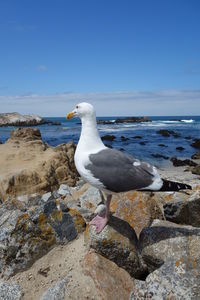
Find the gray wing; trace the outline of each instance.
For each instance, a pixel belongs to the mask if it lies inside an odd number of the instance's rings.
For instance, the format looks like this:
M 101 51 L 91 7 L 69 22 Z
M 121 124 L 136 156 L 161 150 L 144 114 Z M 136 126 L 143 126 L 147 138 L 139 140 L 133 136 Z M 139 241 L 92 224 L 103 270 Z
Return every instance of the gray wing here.
M 154 171 L 152 166 L 144 162 L 138 160 L 132 156 L 128 154 L 126 154 L 114 149 L 106 149 L 94 154 L 88 155 L 91 163 L 86 166 L 85 165 L 86 169 L 90 170 L 95 178 L 97 178 L 104 184 L 105 188 L 111 191 L 116 192 L 125 192 L 125 191 L 141 189 L 147 187 L 153 183 L 154 179 Z

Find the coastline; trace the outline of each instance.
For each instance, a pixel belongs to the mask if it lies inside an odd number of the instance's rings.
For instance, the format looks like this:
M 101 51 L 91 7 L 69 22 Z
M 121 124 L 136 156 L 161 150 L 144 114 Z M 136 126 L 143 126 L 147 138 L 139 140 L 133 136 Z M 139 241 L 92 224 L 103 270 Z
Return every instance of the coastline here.
M 195 275 L 188 275 L 184 282 L 189 292 L 198 269 L 196 251 L 191 253 L 190 249 L 199 249 L 200 241 L 200 220 L 199 216 L 200 196 L 200 176 L 191 173 L 191 167 L 187 166 L 175 167 L 171 163 L 157 170 L 163 178 L 192 185 L 193 189 L 180 192 L 157 192 L 153 193 L 137 191 L 132 191 L 114 195 L 111 204 L 111 219 L 101 234 L 97 234 L 93 226 L 89 224 L 95 213 L 103 213 L 105 207 L 102 201 L 102 196 L 97 189 L 83 182 L 79 177 L 75 169 L 73 158 L 76 145 L 70 143 L 52 147 L 43 141 L 39 130 L 35 128 L 24 128 L 13 131 L 9 140 L 5 143 L 0 145 L 0 162 L 1 166 L 0 183 L 1 200 L 0 207 L 1 222 L 0 223 L 2 252 L 0 258 L 1 262 L 0 275 L 0 292 L 13 294 L 16 300 L 37 300 L 56 299 L 61 295 L 73 300 L 75 294 L 78 299 L 93 299 L 94 294 L 96 299 L 116 299 L 121 292 L 120 299 L 127 300 L 135 293 L 143 293 L 145 287 L 140 288 L 140 284 L 146 285 L 150 284 L 150 289 L 154 287 L 154 276 L 158 273 L 159 280 L 165 282 L 165 275 L 176 284 L 173 293 L 181 294 L 177 287 L 177 280 L 174 265 L 170 269 L 169 264 L 174 263 L 177 269 L 177 262 L 186 254 L 187 259 L 186 265 L 192 265 L 192 271 Z M 200 159 L 191 160 L 200 166 Z M 165 288 L 171 292 L 171 283 Z M 163 273 L 159 269 L 163 267 L 167 270 Z M 172 252 L 175 261 L 171 262 Z M 182 280 L 179 285 L 182 290 Z M 184 269 L 185 275 L 189 271 Z M 188 240 L 188 231 L 191 235 Z

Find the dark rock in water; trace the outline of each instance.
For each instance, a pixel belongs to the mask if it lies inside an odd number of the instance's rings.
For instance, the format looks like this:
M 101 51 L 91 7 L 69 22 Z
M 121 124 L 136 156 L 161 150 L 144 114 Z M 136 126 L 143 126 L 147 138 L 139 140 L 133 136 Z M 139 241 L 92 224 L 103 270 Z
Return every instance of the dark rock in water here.
M 130 123 L 145 122 L 151 122 L 151 120 L 147 117 L 128 117 L 126 118 L 119 118 L 115 120 L 115 123 Z
M 168 146 L 164 144 L 160 144 L 157 146 L 164 147 L 168 147 Z
M 53 121 L 47 120 L 46 121 L 48 125 L 53 125 L 57 126 L 61 125 L 61 122 L 57 121 Z
M 97 120 L 97 124 L 110 125 L 115 123 L 115 121 L 105 120 Z M 80 122 L 79 124 L 81 124 Z
M 181 166 L 190 166 L 194 167 L 197 166 L 197 163 L 193 162 L 192 160 L 188 159 L 181 160 L 175 157 L 173 157 L 169 160 L 174 164 L 172 165 L 176 167 Z
M 195 166 L 193 169 L 192 167 L 192 172 L 191 170 L 192 174 L 200 175 L 200 165 Z
M 111 124 L 128 123 L 132 123 L 147 122 L 151 122 L 151 120 L 147 117 L 127 117 L 125 118 L 117 118 L 117 119 L 113 121 L 109 120 L 97 120 L 97 123 L 100 124 Z
M 142 139 L 142 136 L 136 135 L 138 136 L 131 137 L 134 139 Z
M 155 158 L 162 158 L 166 160 L 170 159 L 169 158 L 169 157 L 161 154 L 155 153 L 157 154 L 153 154 L 151 155 Z
M 144 142 L 139 142 L 140 145 L 146 145 L 146 143 Z
M 121 135 L 121 140 L 124 141 L 130 140 L 129 139 L 129 138 L 122 136 Z
M 175 148 L 177 149 L 175 150 L 181 151 L 185 150 L 185 148 L 181 146 L 179 146 Z
M 191 140 L 193 138 L 190 136 L 186 136 L 185 139 L 187 140 Z
M 113 147 L 111 145 L 107 144 L 105 144 L 105 146 L 112 149 Z
M 194 139 L 194 142 L 190 145 L 195 148 L 199 148 L 200 150 L 200 139 Z
M 197 152 L 190 157 L 193 159 L 200 159 L 200 152 Z
M 106 135 L 101 137 L 102 140 L 113 141 L 116 139 L 116 136 L 112 135 Z
M 118 149 L 123 152 L 124 151 L 126 150 L 123 148 Z
M 162 129 L 158 131 L 157 132 L 157 133 L 165 137 L 170 137 L 171 135 L 175 137 L 175 138 L 180 137 L 180 135 L 174 131 L 172 130 L 166 130 Z

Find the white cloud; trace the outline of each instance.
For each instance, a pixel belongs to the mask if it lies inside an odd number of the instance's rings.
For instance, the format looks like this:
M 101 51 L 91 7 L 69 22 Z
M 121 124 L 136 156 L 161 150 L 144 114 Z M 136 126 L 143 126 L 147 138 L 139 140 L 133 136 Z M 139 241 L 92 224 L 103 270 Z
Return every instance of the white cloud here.
M 0 96 L 0 102 L 1 112 L 6 112 L 17 111 L 21 113 L 36 113 L 45 116 L 64 116 L 68 111 L 72 110 L 76 103 L 83 102 L 89 102 L 94 105 L 99 116 L 108 115 L 112 116 L 117 115 L 200 115 L 200 90 L 162 90 L 158 91 L 120 91 L 116 92 L 82 93 L 73 93 L 73 92 L 48 95 L 30 94 L 19 96 Z

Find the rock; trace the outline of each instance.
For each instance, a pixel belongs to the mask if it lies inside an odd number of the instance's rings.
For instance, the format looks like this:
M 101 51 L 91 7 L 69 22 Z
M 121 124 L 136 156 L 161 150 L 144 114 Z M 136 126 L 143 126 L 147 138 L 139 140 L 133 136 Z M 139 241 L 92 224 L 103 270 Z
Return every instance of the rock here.
M 68 185 L 64 184 L 61 184 L 57 192 L 58 192 L 59 195 L 67 196 L 65 195 L 71 195 L 71 189 Z
M 192 137 L 190 136 L 186 136 L 185 139 L 188 140 L 192 139 Z
M 106 135 L 101 137 L 102 141 L 106 140 L 107 141 L 113 141 L 117 138 L 113 135 Z
M 138 136 L 131 137 L 134 139 L 142 139 L 142 137 L 137 135 Z
M 200 279 L 199 270 L 199 265 L 194 264 L 194 262 L 189 258 L 184 256 L 179 259 L 170 259 L 162 266 L 160 268 L 149 275 L 148 276 L 145 281 L 141 281 L 137 280 L 134 281 L 133 289 L 129 300 L 142 299 L 153 299 L 157 300 L 165 299 L 184 300 L 193 299 L 195 300 L 200 299 L 200 291 L 199 287 Z
M 173 157 L 169 160 L 172 161 L 174 167 L 175 165 L 175 167 L 182 166 L 197 166 L 197 163 L 193 162 L 192 160 L 188 159 L 181 160 L 175 157 Z
M 74 159 L 75 145 L 72 143 L 65 144 L 55 147 L 51 147 L 42 142 L 40 131 L 36 129 L 26 128 L 11 131 L 11 138 L 0 147 L 0 161 L 1 167 L 0 190 L 0 198 L 5 201 L 8 197 L 14 197 L 33 194 L 36 193 L 43 194 L 55 190 L 63 183 L 73 186 L 79 178 L 74 163 Z
M 61 123 L 59 122 L 53 122 L 49 120 L 41 118 L 40 116 L 31 114 L 32 115 L 22 115 L 18 113 L 14 112 L 15 113 L 4 113 L 0 114 L 0 127 L 5 126 L 33 126 L 45 124 L 54 125 L 61 125 Z
M 121 140 L 124 141 L 128 141 L 129 139 L 129 138 L 122 136 L 121 135 Z
M 146 145 L 146 143 L 144 142 L 139 142 L 140 145 Z
M 162 158 L 166 160 L 170 159 L 169 158 L 169 157 L 161 154 L 155 153 L 157 154 L 153 154 L 151 155 L 155 158 Z
M 22 141 L 26 142 L 30 141 L 41 140 L 41 134 L 39 130 L 34 128 L 19 128 L 10 132 L 10 140 L 15 141 Z
M 194 139 L 194 141 L 191 145 L 192 147 L 200 149 L 200 139 Z
M 193 159 L 200 159 L 200 152 L 197 152 L 190 157 Z
M 129 274 L 123 269 L 119 267 L 113 262 L 98 254 L 94 252 L 89 252 L 84 256 L 83 267 L 84 274 L 91 277 L 98 291 L 99 299 L 121 299 L 128 300 L 133 286 L 133 280 Z
M 18 300 L 22 299 L 23 294 L 19 285 L 17 284 L 11 283 L 0 281 L 0 300 Z
M 158 218 L 164 218 L 161 210 L 158 206 L 157 202 L 154 197 L 152 197 L 150 193 L 134 191 L 130 191 L 132 192 L 122 193 L 118 196 L 113 196 L 111 203 L 111 210 L 114 215 L 115 216 L 129 223 L 130 225 L 135 231 L 138 237 L 144 227 L 146 227 L 150 225 L 153 219 Z
M 139 241 L 142 253 L 142 257 L 147 265 L 149 272 L 154 271 L 170 259 L 180 259 L 184 256 L 186 256 L 192 260 L 196 264 L 200 263 L 199 251 L 198 250 L 200 247 L 200 229 L 190 226 L 185 226 L 169 222 L 168 221 L 154 220 L 151 226 L 144 229 L 141 233 Z
M 37 259 L 49 251 L 54 245 L 66 242 L 66 243 L 76 238 L 79 232 L 85 231 L 85 222 L 78 211 L 73 210 L 63 211 L 61 210 L 61 206 L 58 199 L 56 200 L 52 200 L 34 207 L 34 206 L 30 208 L 25 212 L 20 211 L 19 209 L 11 210 L 6 209 L 4 203 L 1 207 L 0 212 L 1 219 L 0 224 L 0 272 L 3 276 L 8 277 L 16 273 L 29 267 Z
M 177 138 L 177 137 L 181 136 L 179 134 L 172 130 L 168 130 L 163 129 L 159 130 L 158 129 L 157 133 L 165 137 L 170 137 L 171 135 Z
M 169 147 L 167 145 L 163 144 L 158 144 L 158 146 L 163 147 Z
M 191 169 L 192 174 L 200 175 L 200 165 L 195 166 L 193 169 L 192 167 L 192 171 Z
M 146 122 L 151 122 L 151 120 L 147 117 L 128 117 L 124 118 L 117 118 L 114 123 L 118 124 L 119 123 L 131 123 Z
M 200 199 L 198 194 L 196 197 L 194 195 L 190 196 L 187 200 L 177 201 L 168 202 L 164 204 L 164 212 L 166 219 L 172 222 L 180 224 L 185 224 L 200 227 L 200 217 L 199 213 L 200 209 Z
M 59 281 L 47 290 L 40 299 L 41 300 L 63 300 L 67 298 L 65 298 L 66 292 L 66 287 L 68 280 L 68 278 L 66 277 Z
M 179 146 L 175 148 L 177 149 L 175 150 L 181 151 L 185 150 L 185 148 L 181 146 Z
M 116 263 L 119 267 L 124 268 L 132 277 L 139 278 L 143 277 L 146 272 L 145 267 L 140 260 L 137 247 L 137 237 L 132 227 L 126 222 L 115 217 L 111 217 L 108 224 L 101 233 L 97 234 L 95 226 L 91 225 L 88 225 L 85 232 L 85 241 L 88 247 L 93 249 L 99 254 L 111 260 Z
M 53 196 L 51 192 L 49 192 L 44 194 L 43 194 L 41 198 L 41 199 L 43 202 L 47 202 L 48 200 L 52 200 L 53 198 Z
M 80 197 L 79 200 L 82 208 L 88 209 L 92 212 L 94 212 L 97 206 L 104 201 L 103 196 L 97 188 L 90 186 L 89 187 Z

